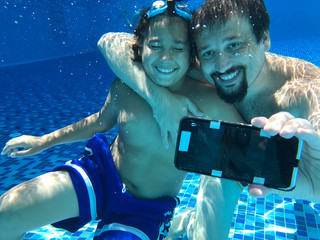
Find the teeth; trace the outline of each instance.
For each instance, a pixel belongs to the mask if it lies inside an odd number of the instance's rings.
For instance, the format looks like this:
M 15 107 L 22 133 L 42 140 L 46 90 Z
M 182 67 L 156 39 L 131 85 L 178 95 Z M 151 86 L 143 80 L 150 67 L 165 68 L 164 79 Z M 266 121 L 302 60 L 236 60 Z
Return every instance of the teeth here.
M 170 73 L 174 71 L 176 69 L 159 68 L 158 66 L 157 69 L 161 72 L 166 73 Z
M 238 70 L 234 72 L 233 73 L 220 75 L 220 77 L 221 79 L 226 81 L 231 79 L 235 77 L 239 72 L 239 70 Z

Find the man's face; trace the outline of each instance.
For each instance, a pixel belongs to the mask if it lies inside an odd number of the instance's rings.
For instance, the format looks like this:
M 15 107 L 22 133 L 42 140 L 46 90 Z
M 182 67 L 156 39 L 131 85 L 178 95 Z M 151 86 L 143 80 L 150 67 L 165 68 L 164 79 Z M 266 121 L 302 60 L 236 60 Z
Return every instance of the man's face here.
M 178 17 L 174 17 L 158 16 L 151 20 L 150 25 L 143 44 L 142 57 L 142 62 L 146 72 L 153 82 L 161 86 L 168 87 L 173 90 L 179 89 L 184 80 L 185 75 L 190 65 L 190 44 L 188 40 L 187 29 L 186 25 L 183 20 Z
M 227 102 L 232 103 L 242 100 L 246 94 L 248 89 L 258 76 L 262 69 L 265 59 L 265 52 L 269 46 L 269 35 L 266 33 L 263 40 L 258 43 L 253 32 L 248 19 L 235 16 L 228 20 L 225 24 L 219 24 L 215 25 L 211 28 L 203 29 L 196 39 L 198 55 L 203 73 L 206 79 L 211 83 L 216 86 L 217 92 L 221 98 Z

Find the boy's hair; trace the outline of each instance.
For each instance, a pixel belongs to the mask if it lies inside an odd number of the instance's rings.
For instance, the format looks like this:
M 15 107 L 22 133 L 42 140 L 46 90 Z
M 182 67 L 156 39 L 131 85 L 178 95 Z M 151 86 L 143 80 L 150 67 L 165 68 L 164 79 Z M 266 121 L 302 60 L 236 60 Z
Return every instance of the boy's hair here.
M 191 20 L 192 34 L 194 39 L 199 35 L 204 27 L 213 27 L 215 23 L 223 24 L 227 22 L 232 16 L 237 15 L 238 17 L 242 17 L 248 18 L 257 41 L 260 42 L 262 38 L 265 31 L 269 30 L 270 18 L 265 6 L 263 0 L 206 0 L 199 10 L 194 13 Z
M 134 34 L 135 42 L 132 46 L 133 54 L 132 60 L 135 61 L 141 62 L 142 60 L 141 54 L 142 52 L 142 48 L 150 23 L 151 18 L 148 18 L 147 12 L 149 11 L 150 7 L 149 8 L 140 10 L 140 18 L 138 23 L 134 31 Z M 163 13 L 158 15 L 160 16 L 161 15 L 171 17 L 179 17 L 185 21 L 186 22 L 186 26 L 188 33 L 188 39 L 191 45 L 191 36 L 190 27 L 190 22 L 176 14 L 174 9 L 174 5 L 168 4 L 168 9 Z M 190 50 L 192 54 L 193 53 L 192 49 L 190 46 Z

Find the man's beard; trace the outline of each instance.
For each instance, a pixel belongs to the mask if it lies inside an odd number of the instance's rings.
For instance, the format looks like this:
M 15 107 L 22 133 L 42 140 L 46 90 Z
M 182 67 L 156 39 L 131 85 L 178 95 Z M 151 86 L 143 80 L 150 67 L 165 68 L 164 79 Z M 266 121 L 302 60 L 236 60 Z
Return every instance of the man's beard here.
M 228 103 L 233 104 L 236 102 L 240 102 L 245 97 L 247 93 L 248 85 L 246 77 L 246 72 L 245 68 L 242 67 L 243 71 L 243 77 L 238 88 L 233 90 L 234 91 L 225 91 L 224 87 L 221 87 L 216 79 L 218 74 L 217 73 L 213 73 L 211 76 L 214 81 L 218 96 L 223 100 Z

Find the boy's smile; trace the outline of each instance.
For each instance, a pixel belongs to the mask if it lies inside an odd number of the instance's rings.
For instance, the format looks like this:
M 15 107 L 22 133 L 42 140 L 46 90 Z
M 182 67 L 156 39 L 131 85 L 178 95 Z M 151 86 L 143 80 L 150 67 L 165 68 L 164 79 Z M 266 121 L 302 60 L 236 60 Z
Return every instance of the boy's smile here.
M 161 86 L 167 87 L 173 90 L 179 89 L 181 84 L 184 80 L 185 75 L 189 67 L 190 49 L 188 38 L 186 22 L 178 17 L 168 17 L 159 15 L 151 20 L 150 25 L 143 44 L 142 61 L 144 68 L 146 72 L 153 82 Z

